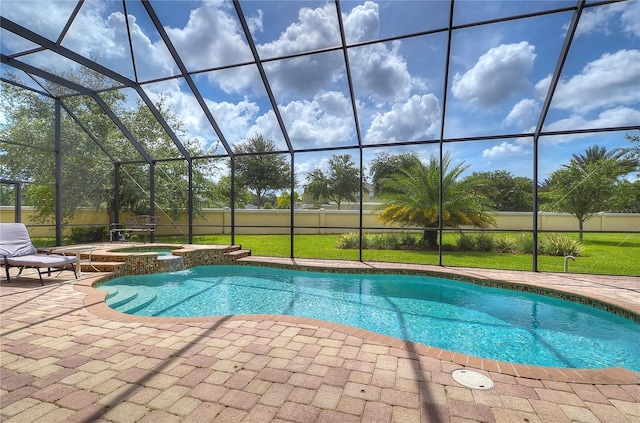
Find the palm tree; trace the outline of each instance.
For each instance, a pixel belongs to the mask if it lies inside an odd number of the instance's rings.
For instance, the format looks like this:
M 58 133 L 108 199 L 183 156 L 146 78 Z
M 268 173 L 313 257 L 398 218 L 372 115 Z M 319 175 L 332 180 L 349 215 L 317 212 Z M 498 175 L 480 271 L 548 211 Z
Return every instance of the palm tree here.
M 615 164 L 615 169 L 618 174 L 617 176 L 624 175 L 633 171 L 637 166 L 637 162 L 630 158 L 625 157 L 628 152 L 627 149 L 617 148 L 607 151 L 606 147 L 595 145 L 587 148 L 583 154 L 573 154 L 571 160 L 577 167 L 585 171 L 593 164 L 597 164 L 601 165 L 606 162 L 611 162 Z M 564 165 L 564 167 L 568 167 L 571 165 Z
M 399 223 L 405 225 L 412 225 L 424 228 L 424 242 L 431 247 L 437 245 L 437 230 L 440 218 L 439 199 L 440 167 L 437 158 L 432 155 L 428 165 L 420 162 L 389 176 L 380 182 L 384 185 L 381 190 L 383 203 L 378 209 L 377 219 L 384 223 Z M 459 177 L 469 167 L 462 162 L 450 170 L 451 156 L 447 152 L 442 159 L 443 225 L 447 227 L 473 226 L 483 228 L 495 225 L 495 220 L 487 213 L 491 208 L 491 201 L 483 195 L 473 193 L 468 184 L 459 181 Z

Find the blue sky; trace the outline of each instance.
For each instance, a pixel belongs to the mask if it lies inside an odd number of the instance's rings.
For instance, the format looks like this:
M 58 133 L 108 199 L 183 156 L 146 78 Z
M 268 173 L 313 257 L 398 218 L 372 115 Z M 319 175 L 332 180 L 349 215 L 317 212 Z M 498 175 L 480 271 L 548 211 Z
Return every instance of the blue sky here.
M 436 31 L 431 34 L 349 48 L 348 56 L 363 144 L 373 146 L 364 151 L 365 166 L 380 149 L 374 145 L 441 137 L 447 43 L 447 31 L 438 31 L 448 25 L 449 3 L 442 1 L 342 1 L 340 5 L 348 45 L 423 31 Z M 453 30 L 444 130 L 445 139 L 527 133 L 535 127 L 572 13 L 569 11 Z M 285 150 L 286 145 L 231 1 L 150 1 L 187 69 L 194 74 L 196 84 L 229 144 L 233 145 L 259 132 Z M 640 1 L 632 0 L 585 9 L 545 123 L 546 130 L 571 130 L 640 125 Z M 264 62 L 264 68 L 294 149 L 358 145 L 344 56 L 340 49 L 307 56 Z M 335 3 L 320 1 L 240 1 L 261 60 L 340 46 L 340 36 Z M 135 79 L 121 1 L 86 1 L 61 44 L 130 78 Z M 452 143 L 445 146 L 455 159 L 470 165 L 469 171 L 507 170 L 516 175 L 532 177 L 532 138 L 510 138 L 489 141 Z M 139 0 L 126 2 L 138 81 L 142 82 L 177 75 L 178 69 Z M 163 94 L 185 125 L 185 138 L 195 139 L 222 154 L 214 131 L 182 77 L 144 85 L 152 100 Z M 7 1 L 2 2 L 1 15 L 56 41 L 77 2 L 71 1 Z M 540 142 L 540 178 L 595 143 L 611 148 L 629 145 L 622 132 L 545 137 Z M 453 25 L 463 25 L 497 18 L 573 6 L 575 1 L 456 1 Z M 25 62 L 60 72 L 73 64 L 48 51 L 21 56 Z M 295 165 L 299 175 L 325 163 L 332 152 L 296 154 Z M 32 44 L 2 29 L 2 53 L 11 54 L 33 48 Z M 392 147 L 391 153 L 414 151 L 425 160 L 438 150 L 433 146 Z M 337 152 L 350 154 L 357 160 L 359 153 L 356 149 Z M 207 70 L 244 63 L 248 64 L 225 70 Z

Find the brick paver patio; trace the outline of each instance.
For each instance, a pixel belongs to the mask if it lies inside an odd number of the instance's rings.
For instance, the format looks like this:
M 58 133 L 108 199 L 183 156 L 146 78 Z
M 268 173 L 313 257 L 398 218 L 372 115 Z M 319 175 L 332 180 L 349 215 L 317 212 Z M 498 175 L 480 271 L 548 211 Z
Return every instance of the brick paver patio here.
M 0 308 L 0 421 L 7 422 L 210 422 L 504 422 L 640 422 L 640 374 L 625 370 L 580 371 L 513 366 L 409 343 L 335 324 L 285 316 L 241 316 L 217 318 L 147 318 L 124 315 L 110 310 L 103 302 L 104 294 L 89 288 L 96 275 L 84 273 L 76 284 L 65 275 L 45 279 L 45 286 L 40 288 L 36 273 L 26 272 L 21 278 L 1 282 Z M 598 298 L 640 314 L 640 278 L 575 275 L 556 275 L 475 269 L 436 269 L 534 284 Z M 451 371 L 465 367 L 478 370 L 493 379 L 495 386 L 489 390 L 471 390 L 453 381 Z M 298 264 L 335 266 L 335 263 L 296 260 Z M 380 264 L 340 262 L 340 266 L 384 266 Z M 251 257 L 247 260 L 284 260 L 274 259 Z

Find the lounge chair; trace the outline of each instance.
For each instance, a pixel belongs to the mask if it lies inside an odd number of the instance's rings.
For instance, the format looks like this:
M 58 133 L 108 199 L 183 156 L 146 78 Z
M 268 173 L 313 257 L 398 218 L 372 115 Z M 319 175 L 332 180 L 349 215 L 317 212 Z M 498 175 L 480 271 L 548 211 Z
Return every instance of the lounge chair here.
M 41 284 L 44 287 L 41 269 L 47 269 L 47 272 L 50 276 L 51 269 L 68 270 L 72 270 L 76 279 L 77 277 L 76 269 L 74 265 L 77 261 L 77 257 L 72 257 L 57 255 L 51 255 L 49 250 L 41 249 L 36 249 L 33 245 L 25 225 L 21 223 L 0 223 L 0 254 L 4 258 L 1 264 L 5 267 L 7 279 L 10 282 L 9 267 L 19 267 L 21 273 L 24 268 L 35 268 L 38 272 Z

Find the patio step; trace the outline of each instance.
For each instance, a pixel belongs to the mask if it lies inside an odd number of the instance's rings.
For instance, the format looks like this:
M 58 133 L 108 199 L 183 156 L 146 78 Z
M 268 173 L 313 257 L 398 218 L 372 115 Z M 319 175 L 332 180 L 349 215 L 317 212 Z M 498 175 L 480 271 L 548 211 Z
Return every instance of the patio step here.
M 118 311 L 129 314 L 132 314 L 144 308 L 155 301 L 157 297 L 156 293 L 149 289 L 144 289 L 138 288 L 138 295 L 130 301 L 122 306 L 118 307 Z
M 114 286 L 118 292 L 110 298 L 108 298 L 106 302 L 110 307 L 114 309 L 135 299 L 138 295 L 138 291 L 136 288 L 123 285 Z
M 238 259 L 250 256 L 251 254 L 251 250 L 241 249 L 237 249 L 237 250 L 226 253 L 226 255 L 232 257 L 237 260 Z
M 113 272 L 118 267 L 124 264 L 123 262 L 112 262 L 90 261 L 92 262 L 87 261 L 83 261 L 80 263 L 82 272 Z

